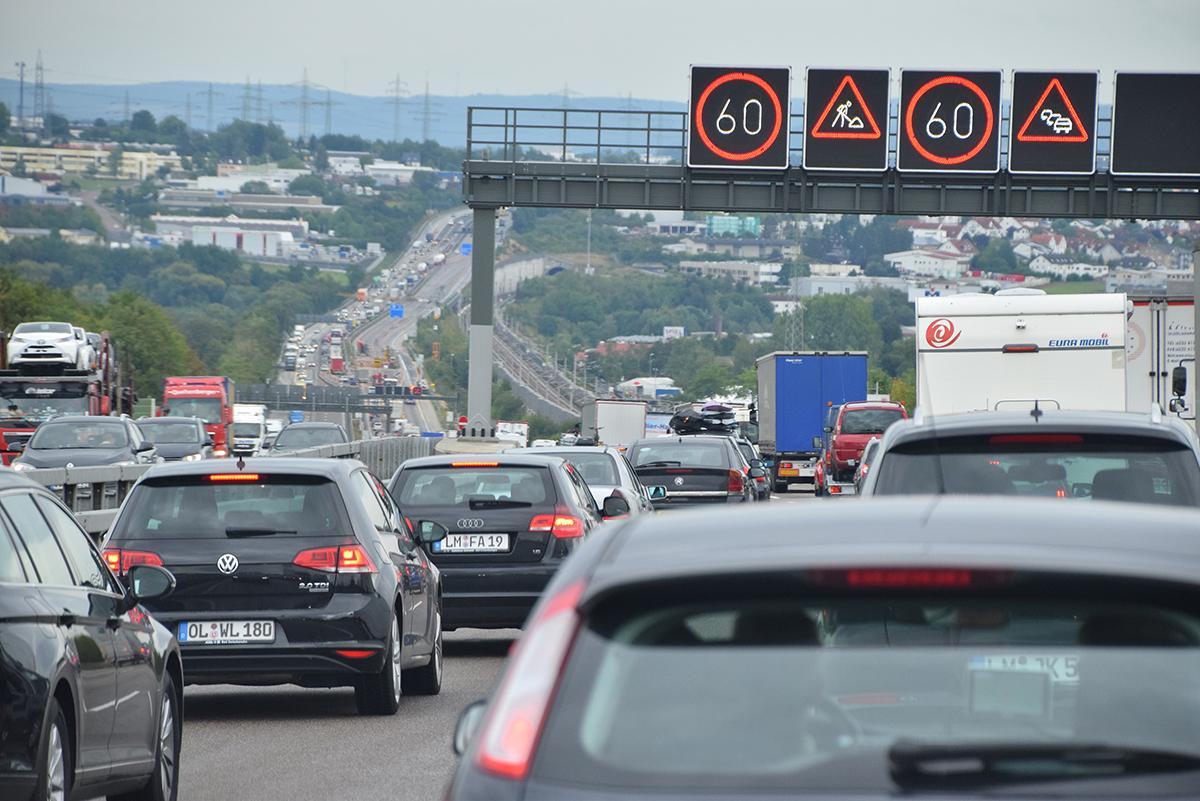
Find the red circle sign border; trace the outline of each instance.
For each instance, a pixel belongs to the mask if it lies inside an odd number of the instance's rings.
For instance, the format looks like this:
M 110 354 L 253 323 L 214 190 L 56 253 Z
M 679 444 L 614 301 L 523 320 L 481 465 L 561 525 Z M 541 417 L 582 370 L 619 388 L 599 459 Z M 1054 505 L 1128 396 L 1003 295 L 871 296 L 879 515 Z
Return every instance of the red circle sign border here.
M 732 161 L 746 161 L 760 156 L 774 144 L 778 137 L 782 124 L 783 115 L 781 103 L 776 93 L 764 79 L 751 73 L 741 72 L 732 72 L 721 76 L 708 85 L 697 102 L 695 113 L 697 131 L 701 139 L 710 152 L 722 158 Z M 722 149 L 713 143 L 704 128 L 702 117 L 703 108 L 711 93 L 718 87 L 733 80 L 745 80 L 755 84 L 765 91 L 771 99 L 776 116 L 774 127 L 768 139 L 756 149 L 743 153 L 735 153 Z
M 946 75 L 929 81 L 920 87 L 909 102 L 905 112 L 905 133 L 910 143 L 922 157 L 934 163 L 949 166 L 960 164 L 968 161 L 979 153 L 990 140 L 994 127 L 994 114 L 991 102 L 983 91 L 976 83 L 957 75 Z M 961 85 L 976 95 L 982 101 L 986 115 L 986 129 L 979 142 L 969 151 L 961 156 L 945 157 L 935 155 L 922 146 L 913 132 L 912 119 L 917 102 L 931 89 L 946 84 Z

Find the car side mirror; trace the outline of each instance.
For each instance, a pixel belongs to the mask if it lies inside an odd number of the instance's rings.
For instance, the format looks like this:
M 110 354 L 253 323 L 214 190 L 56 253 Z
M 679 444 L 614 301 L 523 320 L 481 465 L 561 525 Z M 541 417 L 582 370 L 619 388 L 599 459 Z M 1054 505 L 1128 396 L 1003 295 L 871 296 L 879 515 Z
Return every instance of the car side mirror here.
M 749 476 L 756 479 L 763 478 L 767 475 L 764 469 L 760 467 L 752 467 L 749 471 Z
M 834 429 L 832 426 L 823 426 L 823 431 L 827 433 L 832 433 Z
M 1172 394 L 1177 397 L 1181 397 L 1185 395 L 1187 391 L 1187 373 L 1186 368 L 1181 365 L 1172 369 Z
M 666 498 L 667 494 L 667 489 L 665 485 L 655 485 L 647 487 L 648 496 L 652 500 L 660 500 Z
M 162 567 L 153 565 L 135 565 L 129 569 L 126 579 L 130 607 L 142 602 L 161 598 L 171 593 L 176 585 L 176 579 L 171 572 Z
M 1183 398 L 1177 397 L 1175 398 L 1171 398 L 1168 402 L 1168 410 L 1173 413 L 1180 413 L 1187 410 L 1186 404 Z
M 448 533 L 448 529 L 443 525 L 434 521 L 422 520 L 417 522 L 417 540 L 423 544 L 430 544 L 444 539 Z
M 154 444 L 144 442 L 135 448 L 135 453 L 144 453 L 150 451 L 154 449 Z
M 605 498 L 603 504 L 603 518 L 621 517 L 630 513 L 630 507 L 628 502 L 624 497 L 614 494 Z
M 26 442 L 12 442 L 8 444 L 8 449 L 13 452 L 18 453 L 23 452 L 26 446 Z
M 485 700 L 480 699 L 471 703 L 462 710 L 456 723 L 452 745 L 454 753 L 459 756 L 464 755 L 481 723 L 486 712 L 487 704 Z
M 203 441 L 202 445 L 206 447 L 213 447 L 215 443 L 212 437 L 208 437 Z
M 751 468 L 760 468 L 760 469 L 764 467 L 764 462 L 760 459 L 751 459 L 749 462 Z
M 1080 482 L 1072 485 L 1072 493 L 1074 497 L 1079 497 L 1084 498 L 1092 496 L 1093 484 Z
M 818 436 L 814 436 L 812 440 L 812 447 L 819 450 L 819 449 L 823 448 L 824 444 L 823 438 Z

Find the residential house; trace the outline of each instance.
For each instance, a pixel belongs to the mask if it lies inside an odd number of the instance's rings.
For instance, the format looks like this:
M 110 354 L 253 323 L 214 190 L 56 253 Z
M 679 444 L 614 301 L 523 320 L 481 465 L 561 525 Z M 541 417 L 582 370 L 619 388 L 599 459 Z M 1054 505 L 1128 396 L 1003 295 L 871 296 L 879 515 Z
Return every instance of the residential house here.
M 903 275 L 922 276 L 940 278 L 957 278 L 969 267 L 970 257 L 959 256 L 931 249 L 914 249 L 884 255 L 884 261 Z
M 1030 261 L 1028 266 L 1031 271 L 1038 274 L 1051 275 L 1060 279 L 1065 279 L 1072 275 L 1082 275 L 1092 278 L 1101 278 L 1107 276 L 1109 269 L 1106 265 L 1082 262 L 1071 256 L 1046 253 L 1039 255 Z
M 719 278 L 758 285 L 777 283 L 782 264 L 769 262 L 731 261 L 681 261 L 679 266 L 682 271 L 702 276 Z
M 1066 237 L 1055 232 L 1031 235 L 1030 241 L 1043 247 L 1049 252 L 1056 255 L 1061 255 L 1067 252 L 1068 245 Z

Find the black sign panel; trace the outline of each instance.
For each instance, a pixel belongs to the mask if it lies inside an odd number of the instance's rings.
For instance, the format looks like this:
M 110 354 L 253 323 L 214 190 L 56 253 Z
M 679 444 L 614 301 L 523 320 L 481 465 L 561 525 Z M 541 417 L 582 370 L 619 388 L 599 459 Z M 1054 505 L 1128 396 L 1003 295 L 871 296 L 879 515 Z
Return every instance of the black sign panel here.
M 1095 144 L 1097 81 L 1097 73 L 1014 72 L 1012 108 L 1010 123 L 1009 171 L 1015 173 L 1092 174 L 1095 169 Z
M 900 132 L 898 146 L 898 169 L 905 171 L 989 173 L 999 171 L 1000 107 L 1001 72 L 997 71 L 981 72 L 906 71 L 901 76 Z
M 1113 174 L 1161 176 L 1200 176 L 1200 74 L 1165 74 L 1117 73 L 1116 80 L 1110 170 Z
M 811 170 L 883 171 L 887 169 L 887 129 L 890 74 L 888 70 L 850 70 L 810 68 L 807 72 L 804 151 L 803 166 Z
M 784 170 L 788 167 L 789 103 L 790 68 L 760 68 L 692 66 L 687 162 L 689 167 L 707 167 Z

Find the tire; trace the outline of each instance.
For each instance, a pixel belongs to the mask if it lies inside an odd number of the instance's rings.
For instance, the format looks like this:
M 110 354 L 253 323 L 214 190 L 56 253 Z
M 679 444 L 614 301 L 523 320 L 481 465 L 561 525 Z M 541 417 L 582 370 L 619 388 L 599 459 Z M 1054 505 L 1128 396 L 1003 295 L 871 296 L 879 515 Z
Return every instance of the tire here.
M 394 715 L 398 709 L 401 691 L 401 653 L 398 616 L 394 616 L 385 651 L 388 656 L 380 672 L 371 676 L 364 677 L 356 688 L 356 703 L 359 714 L 386 716 Z
M 47 718 L 51 721 L 44 733 L 39 751 L 40 759 L 37 784 L 33 798 L 37 801 L 64 801 L 69 796 L 73 783 L 73 768 L 71 748 L 71 733 L 65 716 L 55 698 L 51 697 L 48 703 Z
M 401 678 L 403 695 L 438 695 L 441 689 L 443 669 L 443 634 L 441 626 L 441 617 L 439 610 L 437 621 L 437 632 L 432 655 L 427 665 L 402 671 Z
M 137 790 L 109 797 L 113 801 L 176 801 L 178 794 L 178 772 L 182 733 L 182 718 L 179 712 L 179 700 L 173 680 L 169 673 L 164 676 L 163 698 L 158 725 L 154 772 L 145 786 Z

